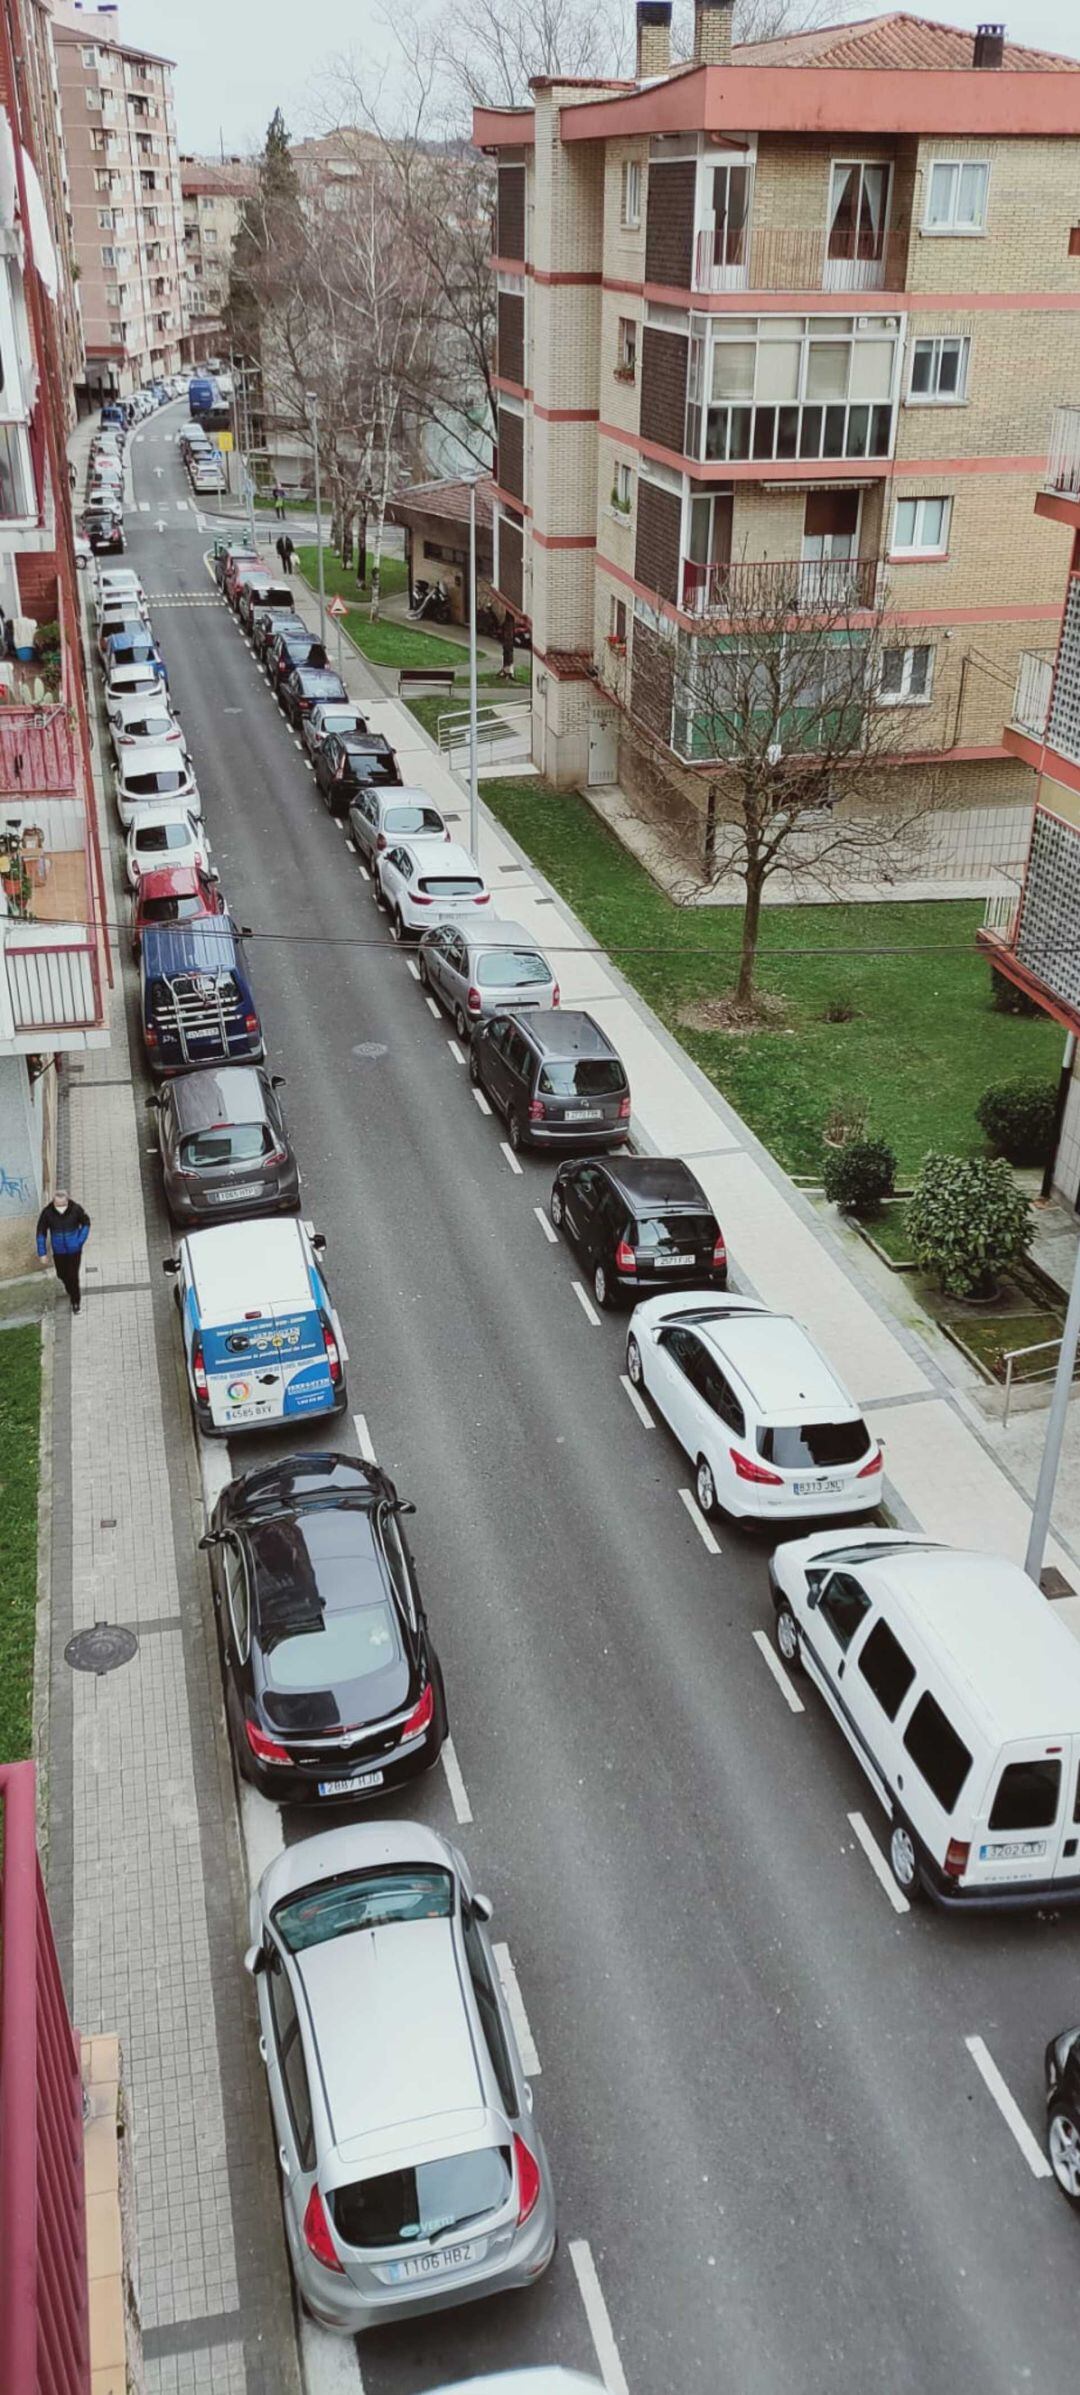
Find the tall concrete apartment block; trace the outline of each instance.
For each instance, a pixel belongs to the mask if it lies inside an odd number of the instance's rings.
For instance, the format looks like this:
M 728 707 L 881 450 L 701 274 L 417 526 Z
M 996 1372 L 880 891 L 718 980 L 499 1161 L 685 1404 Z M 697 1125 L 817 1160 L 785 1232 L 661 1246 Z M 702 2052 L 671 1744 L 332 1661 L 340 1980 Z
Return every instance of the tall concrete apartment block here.
M 86 353 L 87 394 L 91 404 L 179 369 L 185 321 L 182 207 L 170 61 L 121 41 L 115 8 L 82 9 L 76 0 L 52 0 L 53 22 Z
M 1029 515 L 1044 470 L 1050 405 L 1080 385 L 1080 64 L 1006 42 L 1000 25 L 969 34 L 900 14 L 731 50 L 731 0 L 696 0 L 694 60 L 671 63 L 669 0 L 639 0 L 637 78 L 629 83 L 534 82 L 527 107 L 475 112 L 474 140 L 497 159 L 498 435 L 495 584 L 534 629 L 534 758 L 558 782 L 622 780 L 646 799 L 661 791 L 699 826 L 716 761 L 700 753 L 700 726 L 680 720 L 672 661 L 677 641 L 730 639 L 752 574 L 785 590 L 804 563 L 807 589 L 849 592 L 853 614 L 889 611 L 875 704 L 896 709 L 905 775 L 932 779 L 936 801 L 982 827 L 969 859 L 977 871 L 1018 837 L 1028 775 L 1001 735 L 1002 699 L 1023 648 L 1055 638 L 1067 535 L 1033 541 Z
M 244 198 L 255 187 L 255 169 L 240 159 L 217 161 L 182 155 L 180 160 L 188 348 L 191 358 L 201 360 L 208 349 L 217 350 L 223 340 L 231 261 Z

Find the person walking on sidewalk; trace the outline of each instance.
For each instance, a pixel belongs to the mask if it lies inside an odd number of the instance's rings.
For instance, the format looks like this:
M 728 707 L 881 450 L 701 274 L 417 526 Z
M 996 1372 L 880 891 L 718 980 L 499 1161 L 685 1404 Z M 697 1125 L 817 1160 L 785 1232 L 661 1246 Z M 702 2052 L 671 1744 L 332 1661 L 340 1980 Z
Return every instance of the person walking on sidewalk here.
M 274 482 L 272 494 L 275 510 L 279 521 L 284 520 L 285 508 L 285 492 L 279 482 Z
M 283 569 L 286 575 L 291 575 L 294 569 L 295 545 L 290 535 L 286 532 L 281 536 L 277 545 L 282 559 Z
M 90 1232 L 90 1218 L 83 1208 L 64 1189 L 58 1189 L 50 1202 L 42 1210 L 38 1220 L 36 1238 L 39 1261 L 44 1265 L 48 1260 L 48 1249 L 50 1242 L 55 1271 L 69 1297 L 74 1315 L 81 1309 L 80 1274 L 82 1252 Z

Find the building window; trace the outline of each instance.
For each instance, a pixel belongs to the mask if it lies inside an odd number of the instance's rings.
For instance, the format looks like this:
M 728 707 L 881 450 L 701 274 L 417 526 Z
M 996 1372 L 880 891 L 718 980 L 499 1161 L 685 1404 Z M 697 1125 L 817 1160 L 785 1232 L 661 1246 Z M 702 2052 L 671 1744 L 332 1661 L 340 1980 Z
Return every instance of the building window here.
M 955 336 L 916 339 L 913 345 L 908 399 L 912 404 L 959 403 L 965 399 L 970 344 L 968 338 Z
M 830 259 L 868 263 L 880 260 L 883 255 L 891 170 L 886 163 L 836 162 L 832 168 L 827 255 Z
M 612 506 L 619 513 L 624 515 L 630 513 L 632 492 L 632 471 L 629 463 L 619 462 L 615 468 L 612 492 Z
M 633 379 L 636 371 L 638 326 L 636 320 L 620 317 L 618 324 L 618 371 L 627 379 Z
M 82 48 L 81 58 L 84 68 L 92 70 L 97 66 L 97 50 L 92 47 Z
M 710 462 L 878 457 L 890 455 L 893 437 L 893 396 L 898 352 L 895 334 L 856 328 L 855 319 L 838 317 L 823 333 L 820 318 L 730 319 L 713 333 L 690 338 L 685 442 L 687 455 L 700 458 L 704 414 L 704 458 Z
M 894 556 L 942 557 L 947 553 L 952 501 L 945 497 L 925 497 L 916 499 L 900 499 L 896 504 L 890 553 Z
M 95 86 L 86 88 L 86 104 L 89 109 L 99 109 L 102 104 L 102 96 L 99 88 Z
M 928 644 L 909 647 L 888 647 L 881 652 L 878 685 L 878 703 L 891 705 L 912 704 L 928 704 L 932 695 L 933 673 L 933 650 Z
M 98 227 L 110 231 L 113 227 L 113 211 L 109 209 L 102 209 L 98 211 Z
M 623 600 L 611 594 L 609 601 L 609 642 L 616 646 L 625 647 L 627 635 L 627 607 Z
M 628 159 L 623 162 L 621 196 L 621 224 L 627 228 L 637 228 L 641 222 L 641 166 L 638 160 Z
M 956 161 L 937 161 L 931 166 L 924 229 L 927 233 L 979 234 L 985 231 L 989 167 L 986 162 Z
M 101 262 L 104 267 L 115 267 L 117 262 L 116 249 L 111 245 L 103 245 L 101 251 Z

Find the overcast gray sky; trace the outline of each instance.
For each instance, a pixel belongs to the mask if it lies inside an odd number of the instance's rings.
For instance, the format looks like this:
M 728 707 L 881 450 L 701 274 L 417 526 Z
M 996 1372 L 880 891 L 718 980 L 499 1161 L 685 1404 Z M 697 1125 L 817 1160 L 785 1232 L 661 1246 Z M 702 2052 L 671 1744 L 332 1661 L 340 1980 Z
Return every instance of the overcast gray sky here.
M 248 151 L 259 146 L 273 109 L 280 104 L 294 134 L 316 130 L 325 115 L 326 82 L 333 60 L 362 42 L 370 53 L 380 47 L 373 0 L 309 0 L 301 8 L 295 0 L 187 0 L 180 10 L 173 0 L 121 0 L 121 28 L 126 37 L 175 59 L 178 126 L 181 148 L 215 155 L 222 140 L 226 150 Z M 1080 55 L 1080 28 L 1076 0 L 1027 0 L 1009 16 L 1009 34 L 1024 43 Z M 912 11 L 971 27 L 992 14 L 986 0 L 953 0 L 948 9 Z M 873 12 L 863 0 L 841 13 L 857 18 Z M 625 0 L 628 18 L 633 14 L 633 0 Z

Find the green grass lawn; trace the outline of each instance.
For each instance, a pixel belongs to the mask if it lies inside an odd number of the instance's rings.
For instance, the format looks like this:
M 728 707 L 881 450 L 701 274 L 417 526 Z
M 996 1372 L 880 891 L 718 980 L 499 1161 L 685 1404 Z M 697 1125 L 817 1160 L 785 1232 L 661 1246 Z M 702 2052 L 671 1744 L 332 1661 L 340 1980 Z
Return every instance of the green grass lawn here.
M 680 1011 L 730 989 L 735 974 L 740 922 L 737 908 L 678 909 L 662 894 L 578 795 L 553 791 L 540 781 L 492 778 L 483 782 L 483 798 L 703 1069 L 790 1172 L 815 1174 L 821 1167 L 824 1118 L 838 1101 L 869 1099 L 869 1128 L 894 1146 L 901 1178 L 910 1179 L 928 1148 L 976 1154 L 986 1146 L 973 1109 L 988 1085 L 1018 1076 L 1054 1080 L 1060 1064 L 1061 1032 L 1048 1019 L 1001 1016 L 990 1007 L 990 971 L 973 946 L 982 908 L 977 902 L 778 907 L 765 914 L 760 951 L 760 987 L 786 1001 L 785 1025 L 736 1036 L 684 1027 Z M 836 1000 L 855 1008 L 849 1022 L 827 1022 L 823 1010 Z
M 324 580 L 327 594 L 339 595 L 363 608 L 367 603 L 358 589 L 355 567 L 346 568 L 332 551 L 324 547 Z M 380 571 L 380 589 L 383 599 L 406 589 L 406 567 L 403 557 L 383 554 Z M 297 556 L 301 570 L 314 588 L 317 584 L 317 550 L 315 544 L 305 544 L 298 546 Z
M 877 1215 L 862 1217 L 863 1226 L 876 1244 L 895 1265 L 913 1265 L 914 1261 L 907 1232 L 907 1206 L 903 1203 L 894 1203 L 883 1207 Z
M 29 1754 L 31 1746 L 37 1559 L 37 1514 L 39 1467 L 40 1331 L 35 1324 L 0 1331 L 0 1761 L 18 1760 Z

